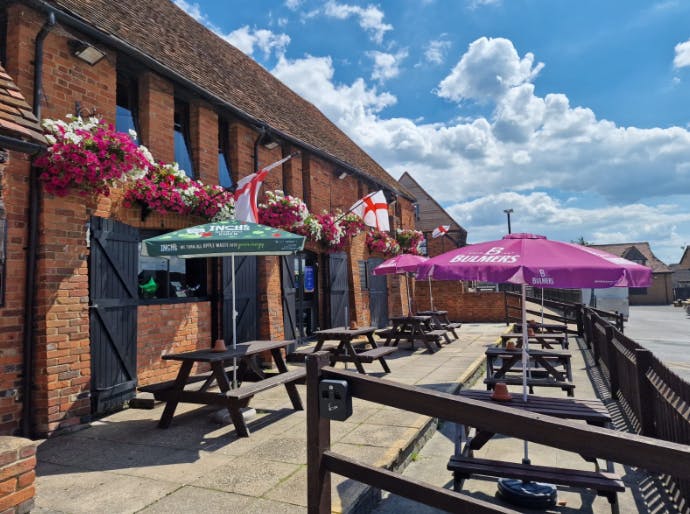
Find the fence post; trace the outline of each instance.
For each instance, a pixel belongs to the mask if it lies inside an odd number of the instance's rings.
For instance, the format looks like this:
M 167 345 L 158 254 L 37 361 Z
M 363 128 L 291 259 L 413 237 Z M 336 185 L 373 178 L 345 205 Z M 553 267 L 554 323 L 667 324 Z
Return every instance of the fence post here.
M 617 317 L 617 326 L 618 330 L 622 333 L 624 333 L 624 317 L 623 313 L 619 313 Z
M 318 389 L 321 373 L 321 368 L 329 362 L 329 352 L 317 352 L 306 357 L 307 376 L 306 380 L 307 398 L 307 476 L 308 498 L 308 514 L 331 514 L 331 472 L 323 468 L 323 452 L 330 449 L 330 420 L 319 415 L 319 396 Z
M 638 390 L 639 412 L 638 414 L 642 435 L 656 437 L 655 423 L 654 403 L 654 389 L 646 375 L 651 368 L 652 364 L 652 352 L 646 349 L 635 349 Z
M 576 307 L 576 318 L 578 337 L 582 337 L 584 333 L 583 310 L 583 304 L 577 304 Z
M 508 300 L 508 296 L 507 292 L 504 291 L 504 300 L 505 320 L 506 326 L 510 325 L 509 324 L 509 311 Z
M 609 360 L 605 363 L 609 371 L 611 393 L 614 398 L 620 389 L 618 373 L 618 357 L 616 348 L 613 341 L 613 328 L 608 322 L 605 326 L 606 346 L 607 344 L 606 354 Z

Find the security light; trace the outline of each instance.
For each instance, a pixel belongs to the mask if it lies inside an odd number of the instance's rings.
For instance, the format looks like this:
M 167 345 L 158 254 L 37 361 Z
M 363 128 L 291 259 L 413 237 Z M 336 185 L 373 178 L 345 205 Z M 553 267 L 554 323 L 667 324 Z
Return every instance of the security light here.
M 74 40 L 69 40 L 69 44 L 72 54 L 78 58 L 92 66 L 96 64 L 105 57 L 105 53 L 93 46 L 85 42 L 72 39 Z

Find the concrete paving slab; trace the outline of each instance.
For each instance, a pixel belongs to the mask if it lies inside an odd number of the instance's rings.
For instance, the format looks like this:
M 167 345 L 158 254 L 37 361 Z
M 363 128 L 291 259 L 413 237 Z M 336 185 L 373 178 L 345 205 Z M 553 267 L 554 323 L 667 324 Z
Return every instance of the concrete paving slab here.
M 238 458 L 227 462 L 223 465 L 214 469 L 213 473 L 208 473 L 191 483 L 195 486 L 235 493 L 250 496 L 259 497 L 263 495 L 269 490 L 292 475 L 299 470 L 299 465 L 291 464 L 256 458 L 248 459 Z

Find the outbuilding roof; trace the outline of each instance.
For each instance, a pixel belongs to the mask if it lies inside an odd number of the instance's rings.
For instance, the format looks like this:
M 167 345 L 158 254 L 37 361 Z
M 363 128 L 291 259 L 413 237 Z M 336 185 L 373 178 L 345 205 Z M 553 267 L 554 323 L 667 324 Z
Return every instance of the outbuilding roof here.
M 636 254 L 640 254 L 647 260 L 644 264 L 652 269 L 653 273 L 672 273 L 671 269 L 654 255 L 648 242 L 637 242 L 633 243 L 607 244 L 598 245 L 594 244 L 589 246 L 597 248 L 615 255 L 632 260 Z
M 395 191 L 408 196 L 408 192 L 373 159 L 312 104 L 295 93 L 255 61 L 211 31 L 168 0 L 131 0 L 116 2 L 109 0 L 51 0 L 51 4 L 101 32 L 103 36 L 113 37 L 196 85 L 210 95 L 230 105 L 253 120 L 261 122 L 303 144 L 308 149 L 318 150 L 328 157 L 341 162 Z

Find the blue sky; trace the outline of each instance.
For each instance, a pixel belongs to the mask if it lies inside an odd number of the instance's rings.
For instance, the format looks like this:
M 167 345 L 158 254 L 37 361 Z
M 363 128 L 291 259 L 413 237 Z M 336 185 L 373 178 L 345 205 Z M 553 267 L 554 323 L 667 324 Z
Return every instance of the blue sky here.
M 677 262 L 690 238 L 690 2 L 683 0 L 640 1 L 560 0 L 389 0 L 372 3 L 340 0 L 260 0 L 230 3 L 218 0 L 174 0 L 177 5 L 260 63 L 296 92 L 312 102 L 396 178 L 407 170 L 468 232 L 469 243 L 499 238 L 508 230 L 504 210 L 512 207 L 512 231 L 541 233 L 550 238 L 569 241 L 581 238 L 596 244 L 649 241 L 655 254 L 668 264 Z

